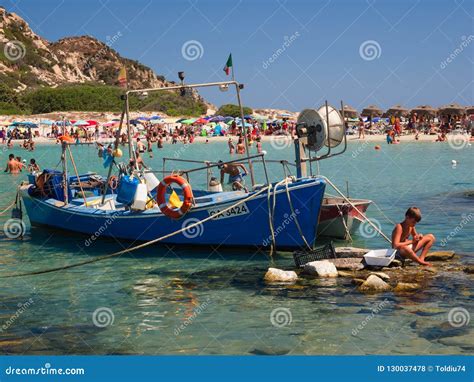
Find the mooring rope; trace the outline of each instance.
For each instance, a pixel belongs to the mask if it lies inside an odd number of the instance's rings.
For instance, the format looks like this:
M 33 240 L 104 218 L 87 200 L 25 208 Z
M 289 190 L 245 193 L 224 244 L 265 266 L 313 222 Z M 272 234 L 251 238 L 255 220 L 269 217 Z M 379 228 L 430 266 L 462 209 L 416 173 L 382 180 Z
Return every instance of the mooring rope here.
M 112 258 L 143 248 L 161 241 L 178 234 L 189 230 L 214 218 L 214 216 L 210 216 L 206 218 L 168 234 L 136 246 L 96 258 L 64 266 L 46 269 L 37 271 L 0 276 L 0 278 L 8 278 L 28 276 L 44 274 L 78 267 L 89 264 L 94 263 Z M 268 189 L 269 185 L 250 196 L 241 200 L 234 204 L 220 211 L 221 214 L 233 208 L 248 201 L 253 199 Z
M 392 245 L 392 241 L 384 234 L 382 230 L 375 225 L 363 212 L 359 211 L 355 205 L 333 184 L 328 178 L 322 175 L 319 175 L 339 194 L 340 194 L 343 199 L 354 208 L 357 209 L 358 212 L 364 219 L 366 221 L 388 242 Z
M 16 201 L 15 201 L 12 203 L 6 208 L 2 211 L 0 212 L 0 216 L 3 215 L 13 207 L 16 203 Z

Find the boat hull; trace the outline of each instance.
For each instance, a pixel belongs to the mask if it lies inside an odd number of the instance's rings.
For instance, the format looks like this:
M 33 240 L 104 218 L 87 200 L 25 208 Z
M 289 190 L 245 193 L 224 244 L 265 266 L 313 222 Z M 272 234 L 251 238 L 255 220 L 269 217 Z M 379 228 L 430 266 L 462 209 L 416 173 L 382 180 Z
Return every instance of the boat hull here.
M 329 198 L 324 198 L 323 201 L 318 228 L 318 235 L 328 237 L 346 240 L 350 238 L 350 235 L 354 234 L 363 220 L 361 213 L 365 213 L 371 203 L 371 200 L 361 199 L 350 199 L 356 208 L 349 205 L 343 198 L 331 197 Z
M 212 214 L 215 218 L 184 232 L 163 239 L 161 243 L 170 244 L 221 246 L 246 246 L 269 247 L 271 243 L 271 235 L 268 211 L 268 196 L 266 191 L 227 212 L 222 216 L 219 212 L 253 195 L 240 192 L 208 195 L 209 202 L 196 207 L 179 220 L 173 220 L 164 215 L 156 208 L 140 212 L 125 210 L 108 211 L 70 204 L 63 206 L 54 199 L 41 200 L 30 195 L 27 188 L 23 188 L 22 197 L 32 226 L 38 225 L 51 227 L 90 235 L 86 240 L 86 246 L 102 237 L 111 237 L 119 240 L 150 241 L 172 233 L 208 217 Z M 318 219 L 326 183 L 320 178 L 308 178 L 290 184 L 288 189 L 295 213 L 292 214 L 284 184 L 278 187 L 276 192 L 271 191 L 271 203 L 276 200 L 273 222 L 277 249 L 289 249 L 300 248 L 305 245 L 294 220 L 298 220 L 306 241 L 312 245 L 316 242 Z

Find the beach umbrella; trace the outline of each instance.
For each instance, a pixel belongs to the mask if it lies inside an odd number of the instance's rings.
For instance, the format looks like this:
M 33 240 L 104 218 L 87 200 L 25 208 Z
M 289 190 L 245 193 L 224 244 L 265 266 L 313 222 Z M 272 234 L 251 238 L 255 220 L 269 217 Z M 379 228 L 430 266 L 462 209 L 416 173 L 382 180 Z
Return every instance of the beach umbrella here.
M 224 117 L 224 122 L 227 123 L 234 121 L 234 118 L 229 116 L 225 116 L 227 117 Z
M 107 122 L 102 125 L 105 127 L 112 127 L 117 125 L 118 123 L 119 122 L 111 121 L 109 122 Z
M 153 119 L 155 120 L 150 120 L 150 123 L 153 124 L 158 124 L 162 123 L 162 120 L 158 119 Z
M 376 116 L 380 116 L 384 113 L 383 112 L 378 106 L 374 105 L 370 105 L 365 108 L 364 108 L 360 114 L 363 116 L 372 117 Z
M 160 116 L 157 115 L 150 117 L 150 120 L 155 120 L 164 119 Z
M 148 118 L 143 116 L 139 116 L 141 117 L 136 118 L 137 120 L 142 121 L 148 121 Z
M 83 120 L 78 120 L 74 122 L 73 121 L 73 126 L 86 126 L 90 124 L 87 121 Z
M 437 109 L 434 108 L 429 105 L 419 105 L 411 110 L 410 113 L 411 114 L 423 115 L 428 116 L 435 116 L 437 113 Z
M 54 124 L 55 122 L 51 120 L 40 120 L 40 124 L 42 124 L 50 126 Z
M 98 125 L 98 122 L 94 120 L 87 120 L 88 126 L 94 126 Z
M 466 107 L 466 114 L 470 115 L 474 115 L 474 106 L 468 106 L 470 107 Z
M 402 116 L 406 116 L 409 114 L 409 110 L 401 105 L 398 104 L 391 107 L 386 111 L 385 115 L 388 116 L 395 116 L 399 117 Z
M 439 108 L 439 114 L 444 115 L 461 115 L 465 113 L 465 108 L 458 104 L 455 103 L 451 104 L 445 105 Z
M 210 119 L 211 122 L 221 122 L 225 121 L 225 118 L 223 116 L 217 115 L 219 116 L 215 116 L 211 118 Z
M 204 118 L 200 118 L 196 120 L 192 123 L 195 124 L 207 124 L 208 122 L 209 121 Z
M 177 120 L 176 119 L 175 123 L 181 123 L 186 120 L 188 119 L 186 118 L 182 118 Z
M 180 123 L 188 125 L 193 124 L 195 121 L 195 119 L 184 119 L 186 120 L 181 120 Z
M 345 105 L 343 106 L 344 110 L 344 117 L 347 118 L 357 118 L 359 114 L 357 110 L 352 107 L 348 105 Z M 342 109 L 339 110 L 342 116 L 343 113 L 342 112 Z

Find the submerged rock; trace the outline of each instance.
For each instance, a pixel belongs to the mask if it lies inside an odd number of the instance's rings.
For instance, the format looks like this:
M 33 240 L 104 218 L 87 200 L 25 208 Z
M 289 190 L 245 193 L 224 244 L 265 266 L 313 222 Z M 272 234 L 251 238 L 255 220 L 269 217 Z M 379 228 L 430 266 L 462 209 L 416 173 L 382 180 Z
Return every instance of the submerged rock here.
M 426 261 L 445 261 L 451 259 L 455 256 L 455 252 L 453 251 L 435 251 L 427 254 L 425 258 Z
M 317 275 L 320 277 L 338 277 L 338 272 L 335 265 L 327 260 L 322 261 L 316 261 L 305 264 L 304 269 L 305 272 L 312 275 Z
M 383 280 L 386 281 L 390 279 L 390 276 L 385 273 L 381 272 L 371 272 L 370 275 L 374 275 L 377 276 Z
M 394 292 L 411 291 L 412 291 L 416 290 L 420 288 L 420 285 L 416 283 L 413 283 L 399 282 L 394 289 Z
M 338 271 L 338 276 L 343 277 L 354 277 L 354 274 L 347 272 L 342 271 Z
M 352 280 L 352 284 L 356 285 L 360 285 L 364 283 L 366 281 L 365 279 L 357 278 L 353 278 Z
M 297 274 L 293 271 L 286 271 L 275 268 L 268 268 L 268 269 L 263 279 L 267 282 L 293 282 L 297 280 L 298 278 Z
M 365 280 L 363 284 L 359 286 L 359 290 L 363 292 L 380 292 L 387 291 L 391 290 L 391 286 L 384 281 L 382 279 L 375 275 L 369 275 L 369 277 Z
M 474 265 L 469 265 L 467 266 L 462 270 L 466 273 L 470 274 L 474 274 Z

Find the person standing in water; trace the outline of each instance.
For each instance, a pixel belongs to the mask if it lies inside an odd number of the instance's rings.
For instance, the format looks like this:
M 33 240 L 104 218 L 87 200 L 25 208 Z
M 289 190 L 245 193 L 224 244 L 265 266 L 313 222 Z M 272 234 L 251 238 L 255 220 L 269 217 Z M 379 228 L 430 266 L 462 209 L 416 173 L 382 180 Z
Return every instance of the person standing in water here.
M 235 147 L 233 143 L 232 138 L 229 138 L 228 143 L 229 150 L 229 154 L 233 155 L 235 151 Z
M 240 136 L 237 146 L 237 154 L 239 154 L 241 155 L 245 154 L 245 146 L 243 142 L 243 138 L 241 137 Z

